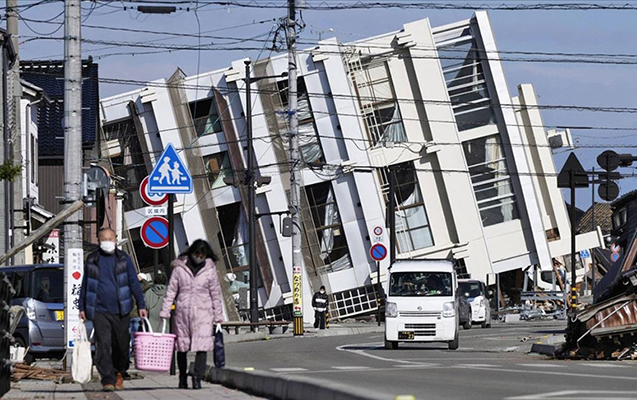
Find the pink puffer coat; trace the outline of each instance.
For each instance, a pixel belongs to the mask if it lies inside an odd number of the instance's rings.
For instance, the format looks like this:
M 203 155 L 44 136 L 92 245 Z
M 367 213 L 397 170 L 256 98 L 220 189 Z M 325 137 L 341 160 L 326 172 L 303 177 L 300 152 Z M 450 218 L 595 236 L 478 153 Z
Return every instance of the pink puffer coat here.
M 214 346 L 213 335 L 213 322 L 222 322 L 223 316 L 221 298 L 221 290 L 214 262 L 210 259 L 206 259 L 205 266 L 198 271 L 197 275 L 193 276 L 192 270 L 186 265 L 187 257 L 181 257 L 174 260 L 171 265 L 172 273 L 160 314 L 160 318 L 169 318 L 171 307 L 176 298 L 172 332 L 177 335 L 176 350 L 180 352 L 212 351 Z

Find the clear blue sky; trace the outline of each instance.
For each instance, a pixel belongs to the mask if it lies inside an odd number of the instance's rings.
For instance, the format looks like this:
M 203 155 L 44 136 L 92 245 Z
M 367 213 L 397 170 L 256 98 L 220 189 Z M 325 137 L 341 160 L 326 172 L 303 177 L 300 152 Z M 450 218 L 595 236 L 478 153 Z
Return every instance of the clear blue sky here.
M 499 50 L 535 52 L 636 55 L 620 59 L 637 62 L 637 11 L 590 10 L 586 11 L 489 11 Z M 541 104 L 623 107 L 637 107 L 637 65 L 621 65 L 613 64 L 505 62 L 504 68 L 511 94 L 516 92 L 516 85 L 529 82 L 534 85 Z M 253 59 L 269 56 L 269 51 L 180 51 L 150 55 L 139 54 L 155 49 L 84 43 L 83 47 L 84 57 L 91 55 L 100 64 L 100 77 L 148 81 L 169 76 L 179 67 L 188 75 L 227 67 L 231 61 L 249 56 Z M 404 23 L 428 17 L 433 27 L 468 18 L 473 14 L 468 10 L 414 10 L 386 9 L 375 10 L 303 11 L 303 19 L 307 25 L 300 37 L 307 47 L 319 38 L 337 37 L 345 42 L 400 29 Z M 596 167 L 595 157 L 605 149 L 613 149 L 619 153 L 637 153 L 637 113 L 611 113 L 584 111 L 544 110 L 543 116 L 546 126 L 584 126 L 634 128 L 630 130 L 573 129 L 572 133 L 577 143 L 584 146 L 603 146 L 599 148 L 582 148 L 575 150 L 585 168 Z M 226 48 L 264 46 L 263 41 L 276 23 L 271 20 L 286 15 L 283 9 L 268 9 L 225 8 L 210 5 L 200 9 L 198 14 L 202 33 L 220 38 L 201 38 L 201 44 L 214 44 Z M 181 11 L 171 15 L 143 15 L 135 11 L 123 11 L 123 2 L 98 3 L 91 13 L 92 4 L 85 2 L 85 25 L 194 34 L 199 32 L 195 12 Z M 51 34 L 60 24 L 27 22 L 38 34 L 31 32 L 23 20 L 20 26 L 22 59 L 63 59 L 63 44 L 62 40 L 28 40 L 34 37 L 62 37 L 63 29 Z M 174 44 L 184 46 L 198 46 L 197 37 L 175 37 L 84 27 L 84 39 L 114 42 L 144 42 L 148 44 Z M 61 3 L 38 5 L 21 13 L 25 19 L 50 20 L 64 9 Z M 131 86 L 102 83 L 100 88 L 102 97 L 130 90 Z M 577 205 L 585 209 L 590 206 L 590 190 L 579 190 Z M 621 194 L 637 188 L 637 177 L 620 181 Z M 481 4 L 506 4 L 537 3 L 532 0 L 521 1 L 483 2 Z M 235 42 L 232 38 L 255 38 L 259 41 L 223 45 Z M 568 154 L 562 153 L 555 156 L 558 170 Z M 20 6 L 35 3 L 31 0 L 20 0 Z M 628 167 L 621 172 L 632 174 L 634 170 Z M 107 55 L 124 52 L 137 55 Z M 619 60 L 616 55 L 601 60 Z M 60 16 L 50 22 L 61 22 L 64 17 Z

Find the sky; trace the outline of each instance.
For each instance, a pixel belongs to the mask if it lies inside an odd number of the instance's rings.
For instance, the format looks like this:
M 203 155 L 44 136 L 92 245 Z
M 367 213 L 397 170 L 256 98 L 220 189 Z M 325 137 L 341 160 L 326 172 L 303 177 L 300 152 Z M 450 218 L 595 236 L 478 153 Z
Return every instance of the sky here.
M 515 95 L 517 84 L 533 83 L 541 105 L 558 105 L 627 108 L 626 113 L 553 109 L 541 111 L 547 127 L 569 126 L 577 147 L 575 152 L 585 168 L 598 167 L 595 159 L 603 150 L 637 154 L 637 112 L 631 109 L 637 108 L 637 10 L 612 10 L 518 11 L 488 10 L 498 49 L 502 51 L 582 54 L 561 62 L 504 61 L 503 66 L 510 93 Z M 169 15 L 147 15 L 130 9 L 130 2 L 100 1 L 95 3 L 83 2 L 83 23 L 83 57 L 91 56 L 99 65 L 100 77 L 148 81 L 168 77 L 179 67 L 188 75 L 229 67 L 231 61 L 247 57 L 254 60 L 276 54 L 263 48 L 271 41 L 271 31 L 286 13 L 285 9 L 225 7 L 209 4 L 200 5 L 195 13 L 196 2 L 178 4 L 184 9 Z M 346 42 L 401 29 L 403 24 L 428 17 L 433 27 L 471 18 L 473 10 L 443 10 L 390 8 L 354 10 L 303 10 L 302 17 L 305 27 L 300 34 L 300 48 L 309 47 L 318 40 L 333 37 Z M 25 9 L 39 0 L 20 0 L 20 58 L 26 60 L 63 59 L 63 4 L 58 1 Z M 106 97 L 133 89 L 138 86 L 100 83 L 100 95 Z M 149 46 L 171 44 L 175 48 L 209 46 L 212 50 L 172 50 L 128 47 L 123 44 L 133 42 Z M 538 4 L 535 0 L 483 1 L 474 4 L 492 7 L 499 5 Z M 586 210 L 591 204 L 591 190 L 579 189 L 577 206 Z M 621 195 L 637 188 L 637 177 L 627 177 L 619 182 Z M 569 154 L 563 149 L 554 153 L 558 171 Z M 129 31 L 140 30 L 178 33 L 181 37 Z M 624 175 L 637 175 L 636 168 L 621 168 Z M 308 4 L 333 4 L 342 2 L 306 0 Z M 578 62 L 590 58 L 590 54 L 602 54 L 594 59 L 597 63 Z M 284 4 L 280 1 L 264 0 L 256 4 Z M 622 4 L 637 5 L 634 0 L 623 0 Z M 587 3 L 612 4 L 605 0 Z M 454 4 L 472 4 L 468 0 Z M 354 1 L 341 1 L 350 5 Z M 542 57 L 530 55 L 534 60 Z M 141 54 L 150 51 L 157 54 Z

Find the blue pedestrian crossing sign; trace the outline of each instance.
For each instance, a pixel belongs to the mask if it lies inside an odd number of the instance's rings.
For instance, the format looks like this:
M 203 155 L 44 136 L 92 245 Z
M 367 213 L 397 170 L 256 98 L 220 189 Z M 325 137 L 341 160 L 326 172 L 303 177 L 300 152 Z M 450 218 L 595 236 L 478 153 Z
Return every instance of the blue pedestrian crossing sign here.
M 161 156 L 157 159 L 157 163 L 149 176 L 148 191 L 151 194 L 176 194 L 191 193 L 193 190 L 192 178 L 184 164 L 176 152 L 171 143 L 169 143 Z

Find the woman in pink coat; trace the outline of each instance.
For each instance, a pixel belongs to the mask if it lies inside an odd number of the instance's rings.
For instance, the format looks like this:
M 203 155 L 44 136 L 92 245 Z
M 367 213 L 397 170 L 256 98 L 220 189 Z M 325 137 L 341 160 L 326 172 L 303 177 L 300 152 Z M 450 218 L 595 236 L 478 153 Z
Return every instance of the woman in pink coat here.
M 173 321 L 173 332 L 177 335 L 176 346 L 179 371 L 179 388 L 187 388 L 187 351 L 196 352 L 194 376 L 192 378 L 193 389 L 201 389 L 201 380 L 205 371 L 207 352 L 212 351 L 214 346 L 214 324 L 220 323 L 223 318 L 221 295 L 221 290 L 215 266 L 217 259 L 208 243 L 203 240 L 197 240 L 171 264 L 172 272 L 171 276 L 160 314 L 160 318 L 170 318 L 171 305 L 175 302 L 175 313 Z

